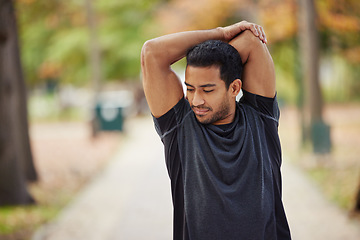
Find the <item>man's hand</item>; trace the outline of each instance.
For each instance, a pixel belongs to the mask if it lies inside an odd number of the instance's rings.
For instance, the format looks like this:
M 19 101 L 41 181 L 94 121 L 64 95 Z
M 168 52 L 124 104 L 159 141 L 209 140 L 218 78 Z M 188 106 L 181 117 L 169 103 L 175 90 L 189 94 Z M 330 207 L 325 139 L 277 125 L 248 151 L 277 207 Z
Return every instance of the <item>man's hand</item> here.
M 249 30 L 263 42 L 263 43 L 267 43 L 267 41 L 265 33 L 262 27 L 259 25 L 245 21 L 241 21 L 241 22 L 225 27 L 220 28 L 223 34 L 225 42 L 229 42 L 242 32 L 246 30 Z

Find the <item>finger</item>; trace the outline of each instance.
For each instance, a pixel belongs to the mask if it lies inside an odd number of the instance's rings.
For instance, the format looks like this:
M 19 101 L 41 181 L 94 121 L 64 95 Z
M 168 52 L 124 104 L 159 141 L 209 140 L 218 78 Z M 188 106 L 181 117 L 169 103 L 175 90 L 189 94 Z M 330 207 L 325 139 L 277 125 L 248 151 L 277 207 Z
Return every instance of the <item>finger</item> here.
M 264 27 L 259 26 L 259 30 L 262 37 L 262 41 L 265 43 L 267 43 L 267 40 L 265 32 L 263 28 Z
M 250 26 L 250 30 L 252 31 L 255 36 L 259 36 L 259 31 L 257 29 L 255 24 L 251 24 Z
M 259 34 L 258 37 L 261 42 L 266 43 L 266 42 L 265 38 L 266 40 L 265 34 L 263 29 L 260 25 L 256 25 L 257 30 Z
M 259 33 L 259 38 L 262 42 L 264 38 L 262 29 L 260 28 L 262 27 L 258 25 L 256 26 Z

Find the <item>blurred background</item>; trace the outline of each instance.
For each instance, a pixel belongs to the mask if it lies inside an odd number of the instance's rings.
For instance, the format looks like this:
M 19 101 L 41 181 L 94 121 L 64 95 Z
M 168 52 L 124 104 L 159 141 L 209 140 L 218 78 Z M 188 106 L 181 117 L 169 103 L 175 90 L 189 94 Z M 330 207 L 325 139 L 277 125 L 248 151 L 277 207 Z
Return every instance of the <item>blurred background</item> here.
M 54 1 L 42 0 L 0 0 L 0 220 L 0 239 L 29 239 L 38 227 L 55 218 L 62 208 L 72 200 L 77 192 L 104 167 L 117 150 L 126 140 L 127 122 L 140 118 L 149 118 L 150 114 L 145 101 L 141 83 L 140 56 L 141 47 L 146 40 L 165 34 L 187 30 L 206 29 L 229 25 L 244 20 L 262 25 L 267 35 L 269 48 L 276 67 L 278 97 L 281 109 L 280 132 L 284 157 L 304 172 L 327 199 L 355 217 L 360 210 L 360 136 L 360 2 L 356 0 L 196 0 L 112 0 L 102 1 L 82 0 Z M 184 62 L 180 61 L 173 67 L 181 76 L 184 70 Z

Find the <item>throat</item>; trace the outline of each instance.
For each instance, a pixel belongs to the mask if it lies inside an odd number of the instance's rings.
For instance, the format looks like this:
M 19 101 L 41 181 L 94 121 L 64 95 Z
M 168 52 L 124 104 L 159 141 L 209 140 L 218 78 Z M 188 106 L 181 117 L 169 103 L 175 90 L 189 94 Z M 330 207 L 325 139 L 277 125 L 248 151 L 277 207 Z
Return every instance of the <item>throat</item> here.
M 223 115 L 222 118 L 219 118 L 218 121 L 214 121 L 213 124 L 214 125 L 226 125 L 230 124 L 234 121 L 235 117 L 235 111 L 232 112 L 227 114 L 228 115 Z

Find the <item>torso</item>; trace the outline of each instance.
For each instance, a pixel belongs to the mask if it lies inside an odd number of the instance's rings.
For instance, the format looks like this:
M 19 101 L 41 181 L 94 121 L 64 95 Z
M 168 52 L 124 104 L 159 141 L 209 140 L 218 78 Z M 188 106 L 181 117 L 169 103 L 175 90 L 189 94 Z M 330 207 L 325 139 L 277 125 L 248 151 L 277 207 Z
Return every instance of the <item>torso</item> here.
M 172 184 L 172 190 L 174 206 L 174 239 L 281 239 L 277 237 L 289 235 L 284 239 L 290 239 L 287 223 L 281 200 L 281 178 L 280 174 L 281 156 L 281 150 L 277 132 L 278 111 L 276 100 L 261 97 L 245 92 L 243 99 L 237 106 L 235 122 L 223 126 L 205 125 L 198 123 L 187 102 L 184 98 L 169 112 L 155 121 L 160 135 L 165 146 L 165 153 L 168 171 Z

